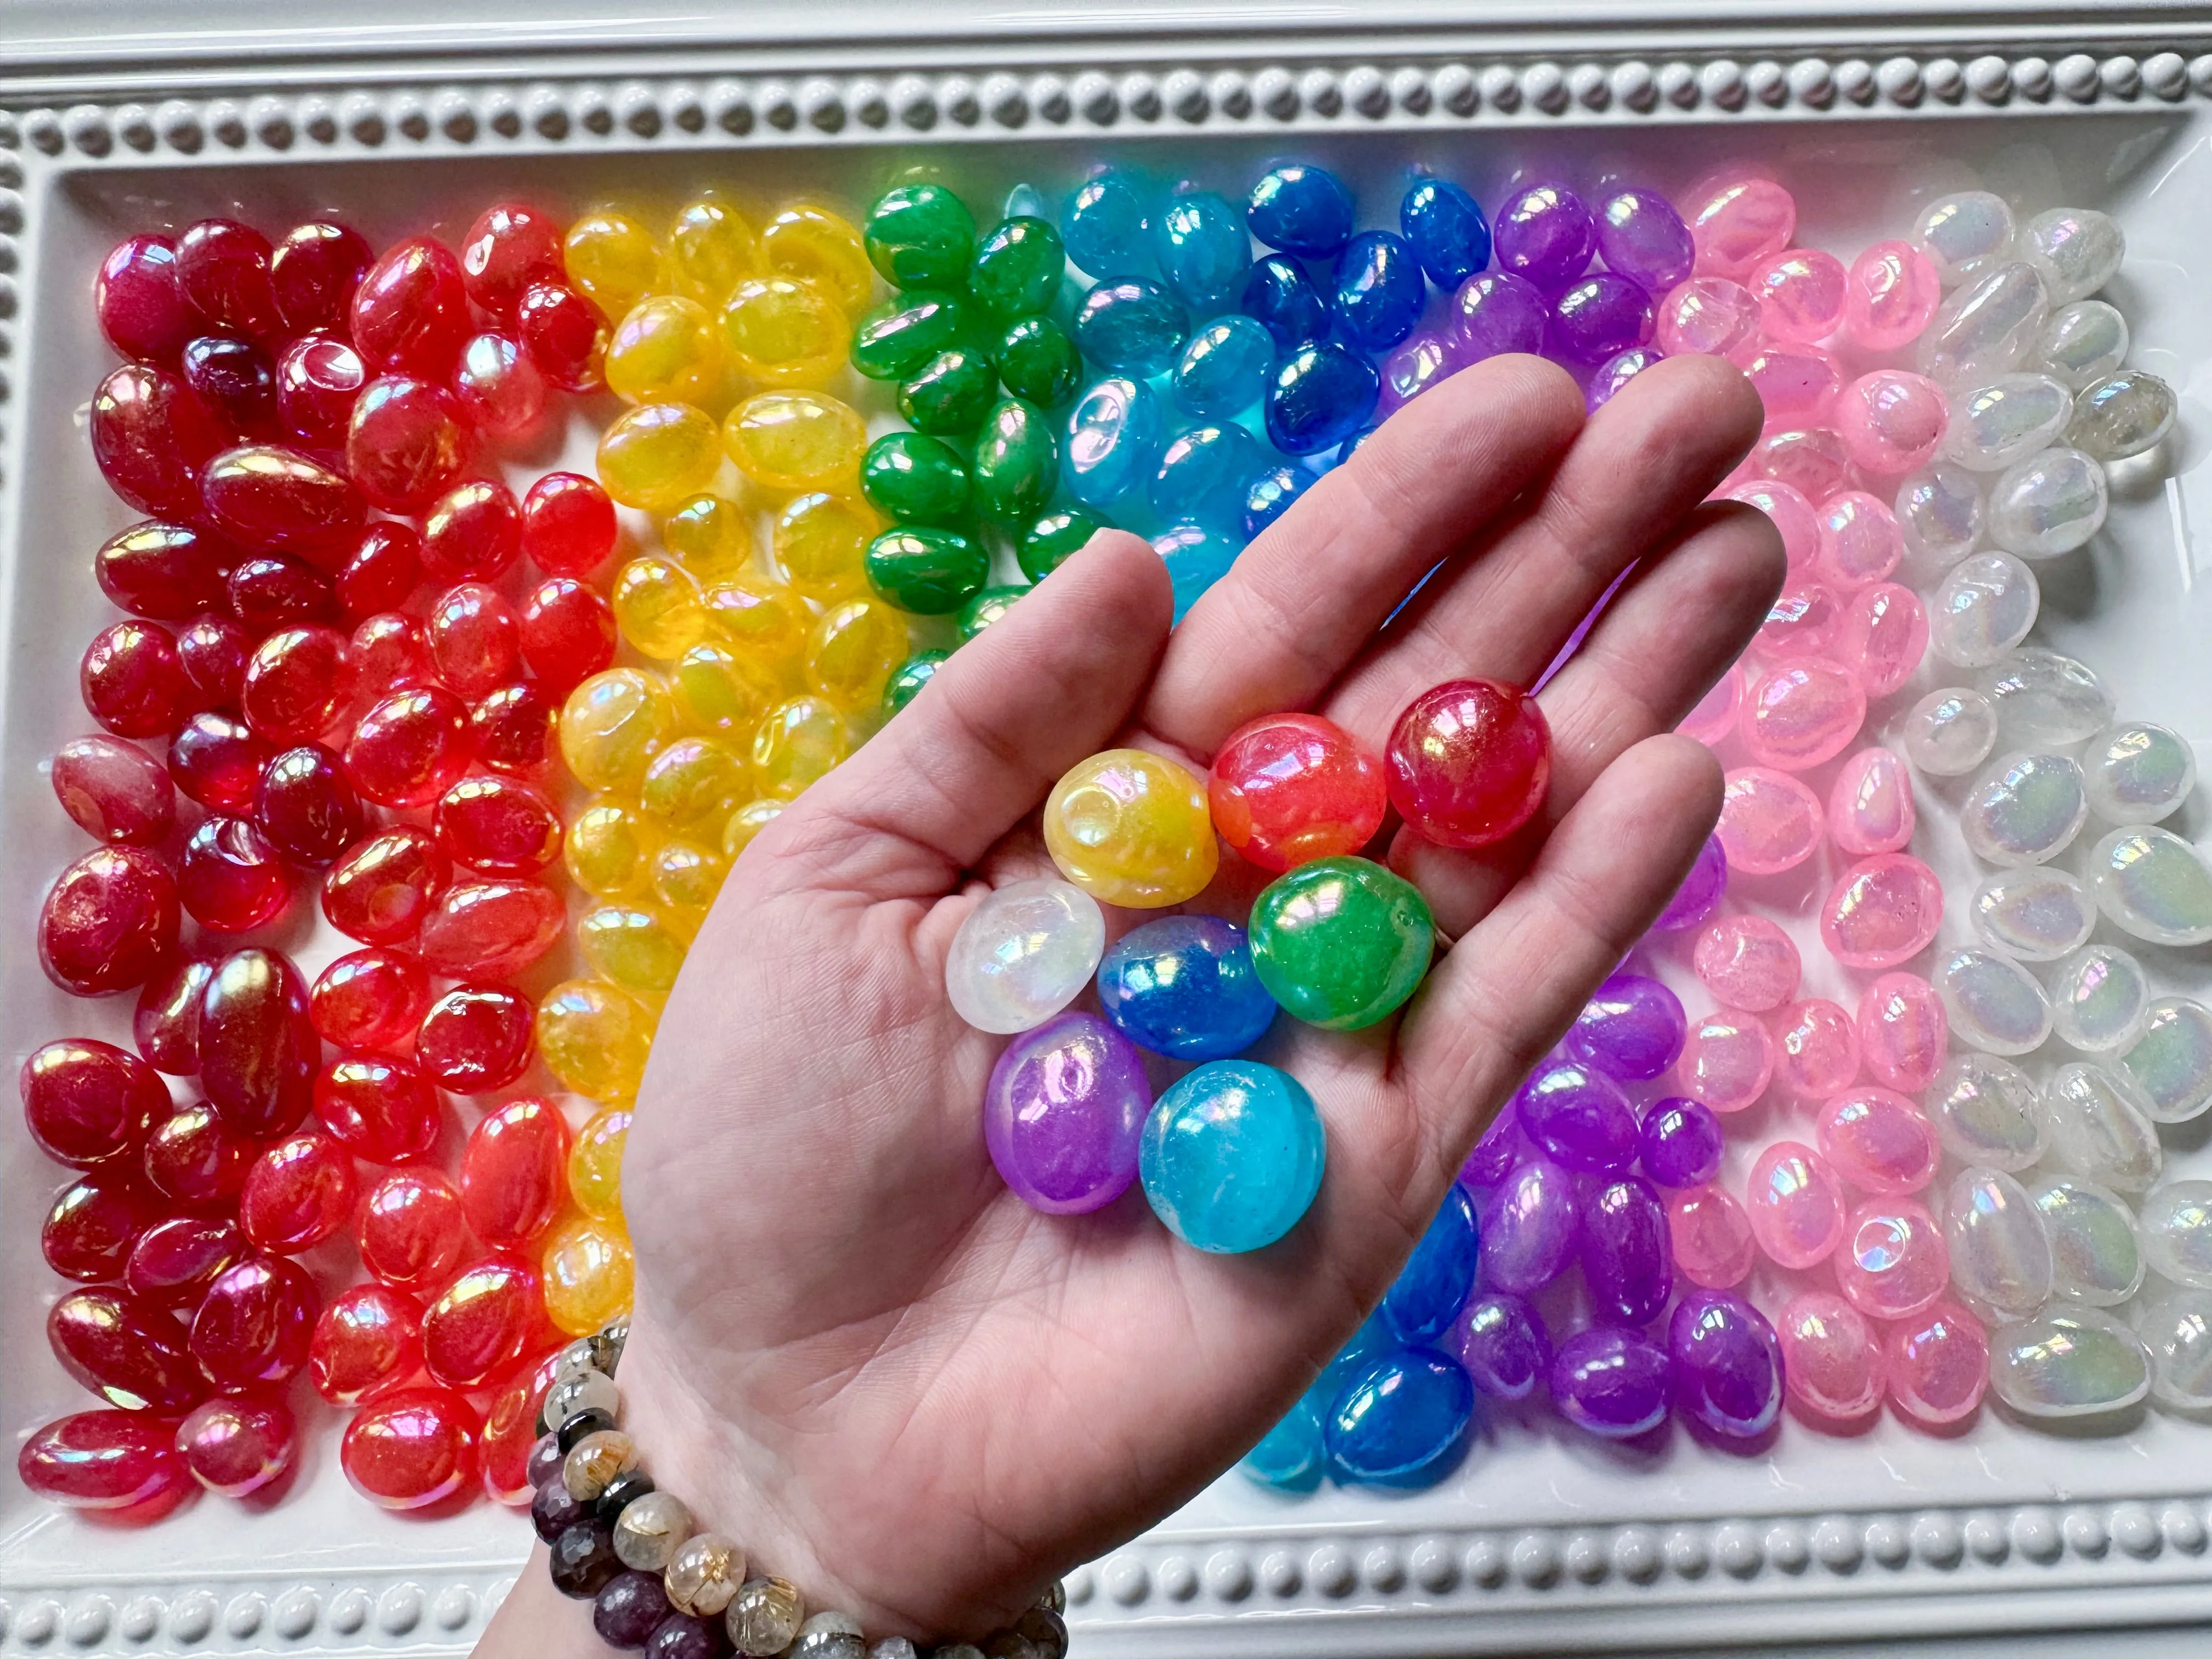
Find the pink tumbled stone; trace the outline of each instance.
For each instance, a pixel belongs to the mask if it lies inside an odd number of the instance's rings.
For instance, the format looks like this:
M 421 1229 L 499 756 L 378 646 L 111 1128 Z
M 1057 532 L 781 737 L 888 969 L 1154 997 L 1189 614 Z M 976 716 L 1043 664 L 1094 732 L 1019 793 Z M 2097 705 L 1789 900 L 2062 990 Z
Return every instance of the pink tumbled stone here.
M 1869 698 L 1885 696 L 1902 687 L 1917 669 L 1928 648 L 1930 629 L 1925 610 L 1917 594 L 1899 583 L 1882 582 L 1860 591 L 1848 603 L 1839 625 L 1835 657 L 1856 675 Z
M 1765 1091 L 1774 1070 L 1774 1045 L 1764 1023 L 1754 1014 L 1721 1008 L 1691 1024 L 1676 1065 L 1681 1091 L 1719 1114 L 1743 1110 L 1754 1103 Z
M 1816 851 L 1823 832 L 1823 812 L 1819 799 L 1805 784 L 1786 774 L 1761 768 L 1748 768 L 1728 774 L 1717 832 L 1731 869 L 1749 875 L 1771 875 L 1796 866 Z
M 1853 479 L 1852 457 L 1838 431 L 1829 427 L 1768 428 L 1754 446 L 1747 459 L 1754 475 L 1792 486 L 1809 501 L 1821 502 L 1849 487 Z
M 1745 673 L 1739 663 L 1729 665 L 1704 697 L 1677 726 L 1679 732 L 1713 748 L 1735 732 L 1745 684 Z
M 1760 1012 L 1777 1008 L 1795 994 L 1802 969 L 1797 948 L 1788 934 L 1769 919 L 1753 915 L 1730 915 L 1715 920 L 1699 935 L 1693 950 L 1693 969 L 1700 981 L 1726 1006 Z
M 1814 768 L 1840 754 L 1858 733 L 1866 714 L 1867 696 L 1856 674 L 1827 659 L 1811 658 L 1764 666 L 1750 678 L 1740 716 L 1740 731 L 1747 754 L 1759 764 L 1792 773 Z
M 1870 245 L 1854 259 L 1848 274 L 1844 309 L 1844 337 L 1863 350 L 1875 353 L 1894 351 L 1913 342 L 1926 327 L 1942 301 L 1942 285 L 1932 264 L 1920 249 L 1904 240 L 1887 240 Z
M 1943 1297 L 1914 1317 L 1889 1326 L 1883 1334 L 1886 1384 L 1890 1398 L 1905 1414 L 1929 1425 L 1944 1426 L 1969 1416 L 1978 1406 L 1989 1383 L 1989 1353 L 1986 1333 L 1978 1321 L 1954 1300 Z
M 1802 1407 L 1822 1417 L 1846 1420 L 1863 1416 L 1879 1407 L 1884 1389 L 1885 1357 L 1875 1329 L 1857 1310 L 1836 1293 L 1818 1290 L 1802 1291 L 1784 1306 L 1773 1321 L 1782 1349 L 1787 1390 Z
M 1807 343 L 1825 339 L 1842 326 L 1848 289 L 1846 267 L 1835 256 L 1819 250 L 1792 248 L 1768 256 L 1755 265 L 1745 283 L 1759 301 L 1762 330 L 1770 339 Z
M 1903 552 L 1902 534 L 1892 508 L 1867 491 L 1847 489 L 1825 500 L 1818 511 L 1820 543 L 1815 560 L 1815 574 L 1844 593 L 1886 579 L 1899 566 Z
M 1948 403 L 1933 380 L 1900 369 L 1878 369 L 1861 376 L 1844 387 L 1835 404 L 1835 425 L 1850 459 L 1871 474 L 1891 479 L 1926 464 L 1933 455 L 1948 424 Z
M 1844 762 L 1832 786 L 1826 806 L 1827 834 L 1840 851 L 1855 858 L 1902 850 L 1911 841 L 1917 821 L 1911 773 L 1903 760 L 1889 749 L 1876 744 L 1860 749 Z
M 1902 1196 L 1923 1190 L 1933 1177 L 1942 1152 L 1933 1126 L 1911 1099 L 1887 1088 L 1870 1086 L 1850 1090 L 1829 1098 L 1818 1111 L 1815 1127 L 1820 1152 L 1847 1184 L 1862 1192 L 1883 1196 Z
M 1699 355 L 1733 356 L 1753 346 L 1757 337 L 1758 302 L 1748 290 L 1733 280 L 1707 276 L 1691 277 L 1668 292 L 1657 304 L 1655 323 L 1656 343 L 1666 356 Z
M 1720 492 L 1720 498 L 1741 502 L 1761 510 L 1772 520 L 1783 541 L 1787 567 L 1793 574 L 1807 573 L 1817 554 L 1820 528 L 1812 503 L 1795 487 L 1771 479 L 1755 477 Z
M 1676 1269 L 1692 1282 L 1706 1289 L 1726 1289 L 1739 1284 L 1747 1276 L 1755 1259 L 1756 1245 L 1747 1217 L 1741 1203 L 1717 1184 L 1710 1183 L 1678 1191 L 1667 1201 L 1669 1240 Z
M 1943 913 L 1942 884 L 1925 864 L 1908 854 L 1876 854 L 1851 866 L 1839 877 L 1823 903 L 1819 921 L 1824 942 L 1837 962 L 1848 969 L 1877 970 L 1895 967 L 1925 948 L 1934 939 Z
M 1765 659 L 1780 661 L 1814 656 L 1832 656 L 1839 638 L 1844 614 L 1844 603 L 1833 589 L 1818 580 L 1794 580 L 1777 595 L 1764 622 L 1753 638 L 1751 648 Z
M 1881 1320 L 1905 1319 L 1927 1310 L 1943 1296 L 1950 1275 L 1948 1249 L 1942 1227 L 1924 1206 L 1911 1200 L 1889 1198 L 1862 1204 L 1844 1220 L 1842 1239 L 1832 1259 L 1838 1290 L 1861 1312 Z
M 1867 1070 L 1881 1084 L 1906 1094 L 1917 1093 L 1929 1087 L 1945 1062 L 1948 1051 L 1948 1015 L 1939 995 L 1926 980 L 1911 973 L 1891 972 L 1876 978 L 1863 992 L 1856 1014 L 1859 1045 Z
M 1762 400 L 1766 428 L 1825 426 L 1844 378 L 1833 354 L 1819 345 L 1793 341 L 1769 341 L 1746 356 L 1741 367 Z
M 1753 1234 L 1761 1249 L 1781 1267 L 1808 1268 L 1829 1257 L 1844 1235 L 1844 1206 L 1840 1185 L 1817 1152 L 1799 1143 L 1785 1140 L 1771 1144 L 1756 1162 L 1747 1185 L 1745 1206 Z
M 1684 213 L 1693 239 L 1696 272 L 1743 281 L 1760 261 L 1788 247 L 1796 228 L 1797 212 L 1793 195 L 1783 185 L 1769 178 L 1737 176 L 1717 178 L 1693 187 L 1684 199 Z
M 1837 1003 L 1823 998 L 1808 998 L 1784 1008 L 1775 1018 L 1774 1030 L 1777 1049 L 1776 1080 L 1790 1096 L 1805 1100 L 1823 1099 L 1850 1086 L 1856 1078 L 1860 1062 L 1859 1039 L 1850 1015 Z

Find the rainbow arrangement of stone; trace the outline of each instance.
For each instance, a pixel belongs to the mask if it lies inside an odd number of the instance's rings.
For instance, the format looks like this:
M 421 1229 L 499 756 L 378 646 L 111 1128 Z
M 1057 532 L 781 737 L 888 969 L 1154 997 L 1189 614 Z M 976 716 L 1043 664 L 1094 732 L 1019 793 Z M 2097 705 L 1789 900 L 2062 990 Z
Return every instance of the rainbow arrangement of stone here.
M 552 1583 L 565 1596 L 592 1601 L 594 1630 L 612 1648 L 644 1651 L 650 1659 L 725 1659 L 731 1652 L 754 1659 L 918 1659 L 917 1644 L 903 1636 L 867 1640 L 858 1620 L 838 1610 L 808 1611 L 798 1587 L 778 1577 L 749 1575 L 745 1548 L 728 1536 L 697 1529 L 689 1507 L 644 1474 L 635 1443 L 617 1426 L 621 1397 L 614 1379 L 629 1331 L 624 1319 L 563 1349 L 539 1417 L 543 1435 L 530 1455 L 532 1525 L 549 1548 Z M 1047 1597 L 981 1645 L 954 1642 L 934 1648 L 932 1659 L 1062 1659 L 1068 1645 L 1064 1593 L 1057 1583 Z

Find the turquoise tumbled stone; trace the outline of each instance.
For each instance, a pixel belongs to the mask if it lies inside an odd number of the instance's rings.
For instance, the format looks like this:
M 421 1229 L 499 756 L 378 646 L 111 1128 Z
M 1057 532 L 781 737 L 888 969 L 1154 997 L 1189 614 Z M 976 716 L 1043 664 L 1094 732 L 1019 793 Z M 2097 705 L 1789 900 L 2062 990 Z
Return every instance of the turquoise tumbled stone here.
M 1243 1459 L 1238 1468 L 1250 1479 L 1267 1486 L 1292 1490 L 1307 1489 L 1317 1484 L 1325 1456 L 1322 1420 L 1310 1396 L 1302 1398 Z
M 1242 1060 L 1209 1062 L 1191 1071 L 1160 1097 L 1145 1126 L 1139 1158 L 1141 1182 L 1152 1209 L 1176 1236 L 1198 1249 L 1218 1254 L 1255 1250 L 1283 1237 L 1305 1213 L 1320 1188 L 1325 1158 L 1324 1130 L 1311 1097 L 1297 1079 L 1273 1066 Z

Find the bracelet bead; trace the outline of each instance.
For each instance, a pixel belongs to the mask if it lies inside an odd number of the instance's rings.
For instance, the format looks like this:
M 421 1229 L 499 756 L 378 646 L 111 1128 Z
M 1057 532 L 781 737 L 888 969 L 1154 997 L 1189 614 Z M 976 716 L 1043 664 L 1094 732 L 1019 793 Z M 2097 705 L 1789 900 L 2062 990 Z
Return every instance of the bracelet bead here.
M 672 1611 L 659 1574 L 638 1571 L 616 1572 L 598 1591 L 593 1601 L 592 1620 L 595 1631 L 610 1646 L 626 1650 L 641 1649 Z
M 1025 1612 L 1013 1627 L 1016 1633 L 1028 1641 L 1042 1659 L 1063 1659 L 1068 1644 L 1068 1634 L 1065 1622 L 1060 1613 L 1048 1605 L 1041 1604 Z M 1055 1582 L 1054 1589 L 1058 1593 L 1060 1588 Z
M 705 1617 L 724 1613 L 744 1580 L 746 1553 L 735 1541 L 715 1533 L 696 1534 L 678 1547 L 664 1571 L 668 1597 L 678 1610 Z
M 672 1612 L 648 1640 L 644 1650 L 647 1659 L 728 1659 L 729 1650 L 718 1620 Z
M 764 1577 L 746 1581 L 731 1603 L 726 1612 L 726 1633 L 737 1653 L 749 1659 L 769 1659 L 781 1653 L 797 1637 L 805 1616 L 803 1601 L 795 1585 L 780 1577 Z
M 657 1491 L 655 1482 L 641 1468 L 632 1468 L 609 1483 L 596 1501 L 593 1512 L 611 1523 L 618 1522 L 620 1516 L 631 1504 Z
M 588 1518 L 588 1507 L 578 1502 L 568 1492 L 556 1473 L 539 1484 L 533 1497 L 531 1511 L 533 1528 L 539 1539 L 550 1545 L 567 1529 Z
M 599 1408 L 588 1408 L 573 1414 L 566 1419 L 555 1419 L 554 1433 L 563 1454 L 571 1450 L 579 1442 L 591 1434 L 611 1429 L 616 1425 L 612 1413 Z
M 789 1659 L 867 1659 L 867 1650 L 860 1622 L 840 1612 L 822 1612 L 811 1615 L 801 1626 L 798 1638 L 787 1650 Z
M 658 1572 L 665 1569 L 678 1547 L 691 1534 L 694 1522 L 686 1505 L 672 1493 L 655 1490 L 625 1506 L 614 1525 L 614 1547 L 624 1565 L 635 1570 Z
M 565 1461 L 566 1452 L 560 1445 L 556 1435 L 544 1432 L 534 1443 L 526 1462 L 526 1477 L 533 1490 L 543 1486 L 547 1481 L 558 1476 Z
M 615 1478 L 637 1467 L 638 1455 L 632 1439 L 617 1429 L 596 1430 L 574 1442 L 563 1465 L 563 1480 L 570 1494 L 581 1504 L 593 1504 Z
M 618 1404 L 619 1394 L 612 1380 L 596 1370 L 586 1369 L 553 1382 L 545 1396 L 544 1412 L 549 1421 L 563 1422 L 579 1412 L 594 1408 L 606 1413 L 611 1423 Z
M 592 1598 L 622 1569 L 611 1547 L 611 1528 L 605 1522 L 591 1517 L 564 1528 L 550 1544 L 550 1569 L 554 1585 L 562 1594 L 574 1599 Z

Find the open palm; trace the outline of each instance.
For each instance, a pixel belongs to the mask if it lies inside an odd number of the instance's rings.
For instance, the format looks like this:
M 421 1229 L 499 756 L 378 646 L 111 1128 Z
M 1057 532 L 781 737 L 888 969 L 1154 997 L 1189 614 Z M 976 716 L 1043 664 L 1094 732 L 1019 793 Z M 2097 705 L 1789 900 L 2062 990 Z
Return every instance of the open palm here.
M 629 1425 L 659 1478 L 770 1571 L 883 1632 L 971 1633 L 1011 1620 L 1053 1577 L 1156 1520 L 1213 1477 L 1289 1406 L 1382 1294 L 1497 1106 L 1664 902 L 1715 817 L 1719 775 L 1701 747 L 1664 734 L 1741 646 L 1779 580 L 1779 542 L 1749 509 L 1698 506 L 1757 432 L 1758 403 L 1732 369 L 1701 358 L 1659 364 L 1585 424 L 1576 388 L 1540 360 L 1516 356 L 1471 368 L 1409 406 L 1257 540 L 1172 634 L 1160 560 L 1138 538 L 1105 533 L 953 659 L 906 712 L 762 833 L 735 868 L 667 1003 L 628 1147 L 624 1196 L 637 1257 L 637 1310 L 622 1376 Z M 1095 750 L 1133 743 L 1204 770 L 1223 737 L 1257 714 L 1298 708 L 1328 714 L 1378 751 L 1399 709 L 1429 684 L 1470 673 L 1528 684 L 1619 574 L 1641 561 L 1594 632 L 1541 696 L 1556 741 L 1549 806 L 1519 838 L 1478 854 L 1444 852 L 1399 832 L 1390 861 L 1425 890 L 1450 945 L 1399 1021 L 1344 1034 L 1279 1021 L 1260 1054 L 1305 1083 L 1328 1127 L 1328 1175 L 1313 1211 L 1283 1242 L 1248 1256 L 1207 1256 L 1175 1242 L 1135 1192 L 1087 1217 L 1037 1214 L 1004 1188 L 984 1151 L 979 1103 L 1002 1040 L 963 1024 L 943 988 L 947 945 L 983 888 L 1046 872 L 1036 812 L 1059 774 Z M 1197 908 L 1239 916 L 1261 878 L 1233 860 Z

